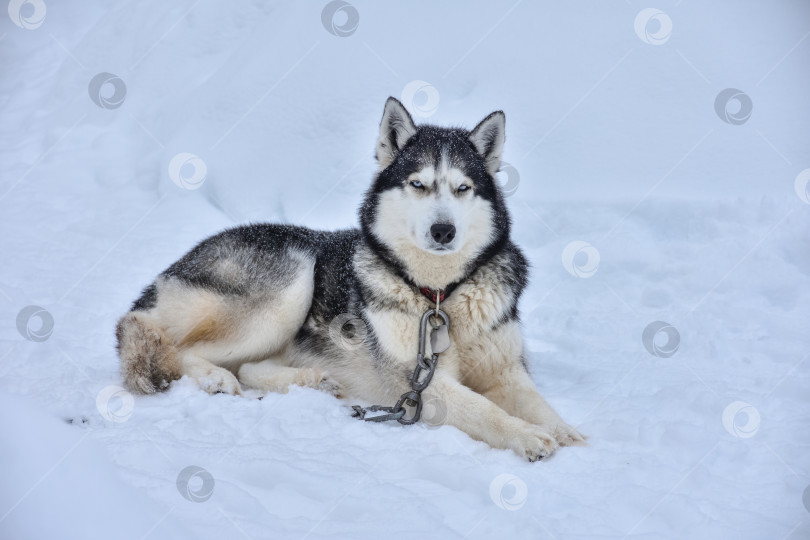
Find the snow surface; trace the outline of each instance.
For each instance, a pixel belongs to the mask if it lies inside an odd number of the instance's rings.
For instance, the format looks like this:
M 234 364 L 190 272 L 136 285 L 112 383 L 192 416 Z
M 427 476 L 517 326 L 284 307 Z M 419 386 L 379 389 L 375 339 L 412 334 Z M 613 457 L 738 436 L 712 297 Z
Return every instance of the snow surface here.
M 672 20 L 671 36 L 659 46 L 644 42 L 633 25 L 645 4 L 637 2 L 381 3 L 354 1 L 360 24 L 349 37 L 332 36 L 321 22 L 325 2 L 101 1 L 47 2 L 47 15 L 39 28 L 21 29 L 4 16 L 0 25 L 0 253 L 0 538 L 487 538 L 810 539 L 810 391 L 810 206 L 800 172 L 810 166 L 808 85 L 810 4 L 803 2 L 661 2 L 656 6 Z M 121 384 L 112 332 L 115 321 L 153 276 L 208 234 L 248 220 L 274 220 L 332 229 L 353 225 L 360 198 L 374 171 L 372 151 L 384 98 L 402 94 L 411 81 L 428 81 L 436 91 L 419 93 L 410 108 L 436 109 L 429 122 L 471 126 L 493 109 L 506 110 L 508 137 L 505 158 L 520 174 L 517 189 L 509 199 L 517 240 L 533 262 L 533 278 L 522 305 L 530 368 L 541 392 L 565 418 L 590 436 L 590 448 L 563 449 L 549 461 L 531 464 L 475 441 L 451 427 L 368 425 L 349 418 L 348 404 L 307 388 L 258 399 L 206 395 L 185 378 L 161 395 L 134 398 L 107 388 Z M 752 98 L 753 114 L 742 126 L 722 122 L 715 111 L 715 97 L 726 88 L 739 88 Z M 199 156 L 207 168 L 202 188 L 181 190 L 170 178 L 169 162 L 182 151 Z M 101 108 L 89 97 L 89 81 L 102 72 L 116 74 L 126 85 L 126 98 L 118 108 Z M 641 334 L 655 320 L 672 324 L 681 339 L 675 354 L 650 355 Z M 27 305 L 42 306 L 55 322 L 45 341 L 23 339 L 24 332 L 48 332 L 35 316 L 18 330 L 17 317 Z M 202 467 L 182 497 L 177 479 L 188 466 Z M 564 248 L 577 240 L 591 245 L 563 260 Z M 352 21 L 345 11 L 335 15 L 338 26 Z M 660 16 L 647 29 L 658 36 Z M 654 342 L 667 348 L 663 330 Z

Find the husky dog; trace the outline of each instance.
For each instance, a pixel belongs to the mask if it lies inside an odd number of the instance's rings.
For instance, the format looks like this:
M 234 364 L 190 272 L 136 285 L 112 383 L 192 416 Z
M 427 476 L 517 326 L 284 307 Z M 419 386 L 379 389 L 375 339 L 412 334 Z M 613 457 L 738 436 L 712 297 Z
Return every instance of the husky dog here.
M 363 402 L 391 405 L 411 387 L 422 316 L 442 294 L 441 308 L 450 318 L 450 347 L 443 353 L 423 399 L 441 402 L 445 422 L 496 448 L 508 448 L 533 461 L 550 454 L 559 446 L 585 444 L 585 437 L 562 420 L 537 391 L 527 369 L 517 306 L 527 280 L 527 260 L 510 239 L 510 218 L 494 174 L 499 170 L 505 137 L 505 115 L 500 110 L 489 115 L 471 131 L 416 125 L 403 105 L 392 97 L 385 104 L 376 151 L 379 168 L 359 210 L 360 228 L 326 233 L 289 225 L 257 224 L 235 227 L 204 240 L 156 278 L 117 325 L 117 343 L 124 379 L 130 390 L 146 394 L 165 389 L 171 381 L 187 375 L 210 393 L 242 394 L 240 384 L 265 391 L 285 392 L 290 385 L 308 386 Z M 354 340 L 347 334 L 347 320 L 354 319 Z

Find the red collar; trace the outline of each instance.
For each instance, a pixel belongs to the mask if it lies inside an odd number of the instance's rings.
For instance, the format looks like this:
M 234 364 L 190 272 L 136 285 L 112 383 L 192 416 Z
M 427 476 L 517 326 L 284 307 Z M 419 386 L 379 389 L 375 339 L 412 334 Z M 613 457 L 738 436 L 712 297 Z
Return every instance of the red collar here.
M 445 291 L 434 291 L 427 287 L 423 287 L 419 289 L 422 294 L 426 297 L 433 303 L 437 303 L 437 293 L 438 295 L 438 299 L 442 302 L 444 302 L 445 296 Z

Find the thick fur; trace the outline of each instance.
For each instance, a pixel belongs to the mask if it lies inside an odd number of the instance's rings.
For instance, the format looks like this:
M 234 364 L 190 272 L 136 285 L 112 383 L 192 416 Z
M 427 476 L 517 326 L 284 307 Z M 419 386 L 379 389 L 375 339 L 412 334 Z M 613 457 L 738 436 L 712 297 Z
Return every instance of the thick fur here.
M 116 331 L 124 381 L 134 392 L 149 393 L 165 389 L 171 381 L 187 374 L 208 392 L 241 393 L 241 384 L 267 391 L 285 392 L 290 385 L 304 385 L 365 403 L 392 404 L 410 387 L 422 313 L 434 306 L 418 289 L 446 290 L 447 296 L 441 307 L 450 317 L 451 347 L 441 355 L 434 379 L 424 395 L 426 401 L 439 399 L 446 414 L 439 419 L 496 448 L 509 448 L 532 461 L 544 457 L 561 445 L 584 444 L 584 437 L 563 421 L 538 393 L 527 372 L 517 306 L 527 279 L 528 262 L 509 237 L 510 217 L 493 176 L 498 170 L 503 150 L 505 117 L 501 111 L 489 115 L 472 131 L 416 125 L 402 104 L 390 97 L 383 114 L 376 150 L 379 169 L 360 209 L 360 229 L 324 233 L 290 225 L 255 224 L 233 228 L 206 239 L 156 278 L 119 323 Z M 454 232 L 448 236 L 437 235 L 436 224 Z

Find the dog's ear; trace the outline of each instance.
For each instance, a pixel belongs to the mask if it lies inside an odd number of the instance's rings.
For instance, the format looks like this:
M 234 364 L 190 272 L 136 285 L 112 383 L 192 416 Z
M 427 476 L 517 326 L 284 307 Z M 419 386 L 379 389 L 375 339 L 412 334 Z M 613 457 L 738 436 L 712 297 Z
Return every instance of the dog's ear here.
M 380 132 L 376 149 L 376 156 L 380 170 L 384 169 L 392 163 L 397 154 L 411 137 L 416 133 L 416 127 L 411 116 L 400 101 L 390 96 L 386 102 L 380 126 Z
M 475 127 L 469 135 L 469 139 L 473 144 L 479 153 L 484 159 L 489 174 L 494 176 L 500 166 L 503 147 L 505 139 L 505 114 L 501 111 L 497 111 L 490 114 Z

